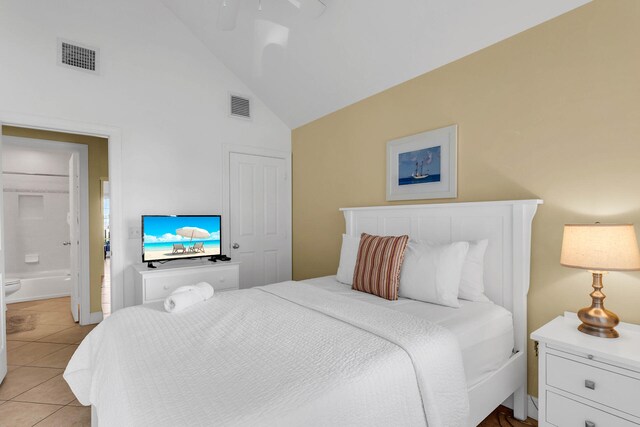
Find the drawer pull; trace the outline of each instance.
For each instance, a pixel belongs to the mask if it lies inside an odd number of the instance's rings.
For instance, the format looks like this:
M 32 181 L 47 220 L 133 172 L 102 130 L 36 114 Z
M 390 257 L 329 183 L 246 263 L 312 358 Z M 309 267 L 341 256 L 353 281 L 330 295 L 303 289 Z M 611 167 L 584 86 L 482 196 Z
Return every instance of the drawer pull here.
M 585 421 L 585 427 L 596 427 L 596 424 L 594 422 L 590 421 Z
M 587 358 L 590 360 L 593 360 L 594 358 L 594 356 L 590 354 L 588 356 L 587 354 Z
M 595 390 L 595 382 L 590 380 L 585 380 L 585 388 L 592 389 L 590 390 Z

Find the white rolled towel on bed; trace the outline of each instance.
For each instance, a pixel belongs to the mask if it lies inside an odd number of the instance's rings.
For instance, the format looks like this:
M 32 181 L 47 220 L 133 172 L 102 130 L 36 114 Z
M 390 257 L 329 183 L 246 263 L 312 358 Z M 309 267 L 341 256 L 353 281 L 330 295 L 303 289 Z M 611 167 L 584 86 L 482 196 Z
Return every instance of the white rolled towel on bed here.
M 201 282 L 195 285 L 182 286 L 173 291 L 171 295 L 166 298 L 164 302 L 164 307 L 167 312 L 172 313 L 180 311 L 193 305 L 213 297 L 214 293 L 214 288 L 209 284 L 205 282 Z

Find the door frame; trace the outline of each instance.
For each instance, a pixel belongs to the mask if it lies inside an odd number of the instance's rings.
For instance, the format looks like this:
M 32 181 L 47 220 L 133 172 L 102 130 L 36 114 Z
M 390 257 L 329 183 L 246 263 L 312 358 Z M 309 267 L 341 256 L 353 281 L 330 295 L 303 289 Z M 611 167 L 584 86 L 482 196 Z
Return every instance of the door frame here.
M 287 221 L 286 234 L 287 243 L 290 248 L 290 254 L 292 254 L 292 182 L 291 178 L 292 172 L 292 156 L 290 151 L 270 149 L 258 147 L 226 144 L 223 144 L 222 148 L 223 154 L 223 175 L 222 183 L 223 189 L 222 226 L 224 231 L 222 235 L 221 247 L 229 251 L 231 250 L 230 230 L 230 223 L 229 219 L 231 206 L 230 201 L 230 158 L 232 153 L 251 155 L 266 157 L 276 158 L 285 160 L 286 168 L 286 196 L 288 202 L 286 218 Z M 292 266 L 292 259 L 290 263 Z
M 111 304 L 112 312 L 124 307 L 124 250 L 126 241 L 124 233 L 122 214 L 122 132 L 118 127 L 79 122 L 61 119 L 24 114 L 0 111 L 0 125 L 44 130 L 101 137 L 108 140 L 108 154 L 110 185 L 110 216 L 111 246 L 112 253 L 111 262 Z M 80 324 L 88 324 L 99 323 L 102 319 L 102 311 L 89 313 L 89 318 L 81 319 Z M 87 308 L 90 312 L 90 307 L 88 303 Z M 89 295 L 90 289 L 85 294 Z
M 79 193 L 80 219 L 80 240 L 78 246 L 80 262 L 78 267 L 79 271 L 80 283 L 90 283 L 89 260 L 89 193 L 88 189 L 89 185 L 88 172 L 88 146 L 80 144 L 58 141 L 54 141 L 40 140 L 31 138 L 15 137 L 24 140 L 19 145 L 23 147 L 32 149 L 36 151 L 40 150 L 54 152 L 52 151 L 68 153 L 74 152 L 79 155 L 79 172 L 80 188 Z M 80 324 L 88 324 L 90 317 L 90 296 L 88 290 L 80 285 L 78 288 L 78 298 L 80 302 L 79 320 Z M 7 142 L 7 136 L 5 136 L 2 142 L 2 148 Z
M 4 380 L 8 371 L 8 349 L 6 336 L 7 329 L 6 306 L 5 302 L 4 281 L 5 279 L 4 254 L 5 247 L 4 242 L 4 221 L 0 221 L 0 285 L 2 285 L 2 289 L 0 292 L 0 310 L 3 312 L 0 315 L 0 383 Z M 4 203 L 4 194 L 0 192 L 0 216 L 3 217 Z M 2 123 L 0 120 L 0 148 L 2 145 L 2 133 L 1 131 Z M 3 175 L 0 173 L 0 187 L 3 187 Z M 0 163 L 2 159 L 2 153 L 0 149 Z

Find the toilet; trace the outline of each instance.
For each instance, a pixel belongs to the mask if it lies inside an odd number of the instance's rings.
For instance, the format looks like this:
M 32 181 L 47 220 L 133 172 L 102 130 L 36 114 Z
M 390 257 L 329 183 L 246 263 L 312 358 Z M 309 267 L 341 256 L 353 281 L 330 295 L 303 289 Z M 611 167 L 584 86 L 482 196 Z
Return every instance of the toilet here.
M 10 295 L 18 291 L 21 287 L 21 282 L 19 278 L 7 278 L 4 283 L 4 287 L 5 297 Z

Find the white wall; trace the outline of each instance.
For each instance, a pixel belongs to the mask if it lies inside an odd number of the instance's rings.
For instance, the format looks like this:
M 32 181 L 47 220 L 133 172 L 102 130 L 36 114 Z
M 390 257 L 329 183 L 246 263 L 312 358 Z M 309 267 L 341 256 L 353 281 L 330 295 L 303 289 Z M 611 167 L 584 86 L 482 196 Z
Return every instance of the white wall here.
M 45 149 L 35 149 L 22 146 L 25 140 L 24 138 L 6 136 L 3 137 L 2 168 L 3 172 L 15 172 L 58 175 L 68 175 L 69 171 L 69 161 L 71 152 L 49 151 Z M 27 143 L 35 140 L 28 139 Z M 69 187 L 64 187 L 67 191 Z M 46 143 L 50 141 L 43 141 Z
M 157 0 L 55 0 L 0 0 L 0 111 L 43 116 L 120 128 L 122 133 L 123 208 L 124 228 L 139 226 L 140 214 L 165 213 L 186 214 L 218 213 L 222 212 L 222 164 L 220 156 L 222 144 L 236 144 L 290 150 L 290 130 L 254 96 L 253 121 L 246 121 L 228 118 L 227 99 L 229 91 L 253 96 L 248 89 L 218 60 Z M 59 37 L 98 47 L 101 54 L 101 76 L 56 66 L 56 41 Z M 125 251 L 126 265 L 140 262 L 140 241 L 128 239 Z M 134 301 L 130 274 L 125 274 L 125 305 Z
M 67 221 L 67 213 L 69 209 L 69 176 L 52 177 L 48 176 L 24 175 L 20 173 L 68 175 L 70 153 L 50 152 L 18 147 L 21 138 L 3 137 L 2 167 L 3 175 L 4 219 L 5 269 L 9 277 L 16 275 L 20 276 L 30 273 L 55 270 L 68 270 L 70 265 L 69 246 L 63 246 L 62 242 L 69 240 L 69 227 Z M 38 255 L 38 262 L 27 262 L 25 255 Z M 25 197 L 42 204 L 36 204 L 29 209 Z

